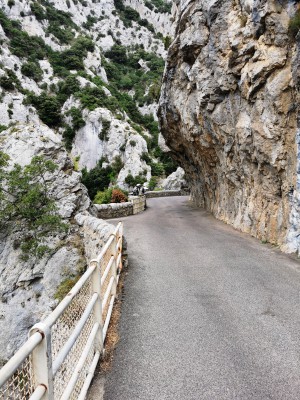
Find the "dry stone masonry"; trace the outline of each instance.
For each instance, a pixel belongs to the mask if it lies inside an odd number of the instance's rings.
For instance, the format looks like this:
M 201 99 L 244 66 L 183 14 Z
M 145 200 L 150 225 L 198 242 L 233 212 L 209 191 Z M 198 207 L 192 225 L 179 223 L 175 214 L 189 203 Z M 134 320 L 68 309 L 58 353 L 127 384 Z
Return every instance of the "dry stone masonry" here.
M 196 204 L 209 210 L 218 218 L 265 241 L 280 245 L 283 250 L 290 252 L 299 251 L 300 246 L 299 171 L 299 125 L 297 121 L 299 100 L 299 38 L 291 36 L 289 32 L 289 23 L 297 8 L 296 2 L 271 0 L 188 0 L 176 2 L 175 14 L 177 22 L 175 38 L 169 49 L 160 104 L 160 119 L 166 144 L 185 171 L 187 179 L 191 185 L 192 197 Z

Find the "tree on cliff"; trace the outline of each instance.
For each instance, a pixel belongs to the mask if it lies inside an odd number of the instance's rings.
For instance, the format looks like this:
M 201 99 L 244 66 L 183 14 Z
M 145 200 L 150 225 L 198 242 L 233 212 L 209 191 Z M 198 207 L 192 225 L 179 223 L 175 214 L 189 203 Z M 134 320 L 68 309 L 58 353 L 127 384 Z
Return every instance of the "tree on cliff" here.
M 46 243 L 49 238 L 53 235 L 67 231 L 68 227 L 61 219 L 54 200 L 49 193 L 49 178 L 57 168 L 56 164 L 39 156 L 33 157 L 30 164 L 24 167 L 15 164 L 12 169 L 8 168 L 9 156 L 0 151 L 0 230 L 14 230 L 22 234 L 21 238 L 15 245 L 20 245 L 22 252 L 22 259 L 26 260 L 31 256 L 42 257 L 51 250 Z

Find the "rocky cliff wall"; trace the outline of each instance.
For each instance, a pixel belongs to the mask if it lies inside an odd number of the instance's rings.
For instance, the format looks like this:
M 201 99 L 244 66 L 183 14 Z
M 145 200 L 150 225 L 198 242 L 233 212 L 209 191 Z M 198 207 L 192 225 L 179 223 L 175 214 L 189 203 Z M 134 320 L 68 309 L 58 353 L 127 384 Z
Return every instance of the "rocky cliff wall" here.
M 88 261 L 96 257 L 114 229 L 113 226 L 95 217 L 97 211 L 87 194 L 87 190 L 80 182 L 80 173 L 74 171 L 72 162 L 63 146 L 60 136 L 43 124 L 20 124 L 0 133 L 0 150 L 9 155 L 11 166 L 16 163 L 22 166 L 29 164 L 33 156 L 41 156 L 54 161 L 58 168 L 55 172 L 47 177 L 50 195 L 55 201 L 61 217 L 69 226 L 68 232 L 49 237 L 46 244 L 52 249 L 51 253 L 42 258 L 31 257 L 27 261 L 20 259 L 21 251 L 19 243 L 24 234 L 16 223 L 13 229 L 8 230 L 2 229 L 0 233 L 0 349 L 0 366 L 23 344 L 27 337 L 28 330 L 33 324 L 42 319 L 54 309 L 58 302 L 54 297 L 62 281 L 78 276 L 84 271 Z
M 289 23 L 296 11 L 296 2 L 265 0 L 224 0 L 204 1 L 177 1 L 176 15 L 177 21 L 176 36 L 169 50 L 159 111 L 163 134 L 167 144 L 185 171 L 192 190 L 192 198 L 199 206 L 207 208 L 218 218 L 263 240 L 280 244 L 285 251 L 299 251 L 299 180 L 297 176 L 299 169 L 299 127 L 298 123 L 299 53 L 297 39 L 289 34 Z

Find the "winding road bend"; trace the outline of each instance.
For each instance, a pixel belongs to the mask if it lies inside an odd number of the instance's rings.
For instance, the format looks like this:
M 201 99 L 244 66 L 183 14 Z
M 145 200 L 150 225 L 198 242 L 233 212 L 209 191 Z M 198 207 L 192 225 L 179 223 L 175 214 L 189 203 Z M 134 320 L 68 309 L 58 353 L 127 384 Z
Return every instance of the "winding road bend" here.
M 120 325 L 120 341 L 116 349 L 111 372 L 106 375 L 104 400 L 216 400 L 273 399 L 300 400 L 300 263 L 295 259 L 281 253 L 277 250 L 233 229 L 212 217 L 209 213 L 189 205 L 187 197 L 148 199 L 148 211 L 133 217 L 123 218 L 129 253 L 129 269 L 125 284 L 125 292 Z

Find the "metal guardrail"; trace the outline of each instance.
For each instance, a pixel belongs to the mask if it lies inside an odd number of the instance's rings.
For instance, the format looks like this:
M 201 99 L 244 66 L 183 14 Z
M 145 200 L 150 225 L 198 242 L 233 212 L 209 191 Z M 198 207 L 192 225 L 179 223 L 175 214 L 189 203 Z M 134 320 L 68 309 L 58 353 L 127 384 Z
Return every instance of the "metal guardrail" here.
M 7 363 L 0 371 L 0 400 L 61 400 L 72 399 L 81 400 L 85 398 L 100 356 L 104 348 L 104 344 L 113 308 L 119 276 L 122 266 L 122 247 L 123 225 L 119 223 L 113 234 L 109 238 L 98 257 L 90 262 L 88 269 L 68 294 L 48 317 L 31 328 L 28 340 Z

